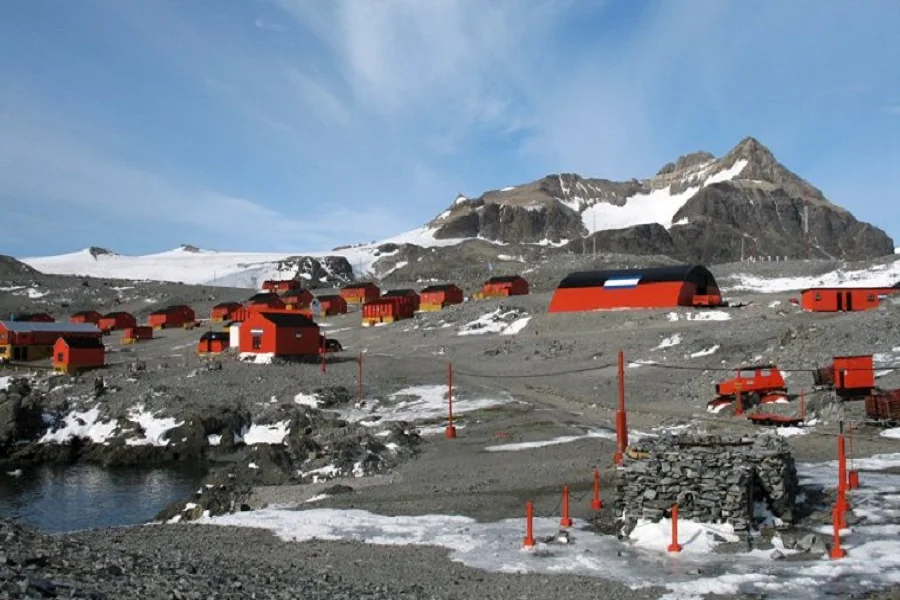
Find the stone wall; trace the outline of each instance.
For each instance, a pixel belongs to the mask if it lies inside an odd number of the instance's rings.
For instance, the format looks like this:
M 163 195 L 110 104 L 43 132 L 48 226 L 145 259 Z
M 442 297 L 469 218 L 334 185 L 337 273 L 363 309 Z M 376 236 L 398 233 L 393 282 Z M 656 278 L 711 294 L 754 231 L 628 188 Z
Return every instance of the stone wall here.
M 682 434 L 643 439 L 631 445 L 621 467 L 617 469 L 616 498 L 616 513 L 625 521 L 619 533 L 627 536 L 640 518 L 656 521 L 669 516 L 673 504 L 678 504 L 680 518 L 709 523 L 731 523 L 737 532 L 746 530 L 752 521 L 754 503 L 764 503 L 772 514 L 788 525 L 793 521 L 798 482 L 796 470 L 789 446 L 783 437 L 767 434 L 746 437 L 705 434 Z

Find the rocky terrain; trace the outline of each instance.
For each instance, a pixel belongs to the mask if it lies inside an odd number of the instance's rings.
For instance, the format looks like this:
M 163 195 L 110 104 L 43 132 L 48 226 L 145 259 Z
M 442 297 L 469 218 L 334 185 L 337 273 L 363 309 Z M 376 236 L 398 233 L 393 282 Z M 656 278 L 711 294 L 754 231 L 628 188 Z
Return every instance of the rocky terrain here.
M 893 241 L 877 227 L 857 220 L 848 211 L 830 202 L 822 192 L 781 165 L 769 150 L 754 138 L 747 138 L 719 159 L 704 151 L 686 155 L 666 165 L 652 178 L 622 182 L 582 177 L 575 174 L 553 174 L 531 183 L 487 192 L 476 198 L 458 197 L 452 205 L 429 224 L 437 238 L 480 238 L 507 243 L 558 243 L 575 252 L 596 248 L 604 253 L 664 254 L 680 260 L 704 262 L 729 262 L 744 256 L 771 256 L 857 260 L 893 254 Z M 808 237 L 804 228 L 804 215 L 808 215 Z
M 228 353 L 212 360 L 194 354 L 199 331 L 165 330 L 147 344 L 121 345 L 116 335 L 107 338 L 109 367 L 74 378 L 37 371 L 6 371 L 0 403 L 0 476 L 48 462 L 88 461 L 103 465 L 200 463 L 210 467 L 207 479 L 189 496 L 161 509 L 158 519 L 172 524 L 47 536 L 4 523 L 0 568 L 0 597 L 68 596 L 125 598 L 116 589 L 134 589 L 134 597 L 207 597 L 210 587 L 223 597 L 302 597 L 519 598 L 539 588 L 571 597 L 656 598 L 669 586 L 747 568 L 761 573 L 815 565 L 827 544 L 831 497 L 814 482 L 834 453 L 838 418 L 857 421 L 853 449 L 856 458 L 896 452 L 896 439 L 881 436 L 882 427 L 865 422 L 862 404 L 837 405 L 829 391 L 813 391 L 811 370 L 837 354 L 876 353 L 880 387 L 900 388 L 900 312 L 894 301 L 862 314 L 805 314 L 790 302 L 796 290 L 765 294 L 740 287 L 749 277 L 827 277 L 839 261 L 717 264 L 711 268 L 735 307 L 704 312 L 684 309 L 548 315 L 545 310 L 553 287 L 568 270 L 590 266 L 622 267 L 665 262 L 664 257 L 549 255 L 540 263 L 509 261 L 526 268 L 535 293 L 523 297 L 469 302 L 383 327 L 362 328 L 358 312 L 325 320 L 325 332 L 343 343 L 345 352 L 330 356 L 324 373 L 318 363 L 253 364 Z M 785 371 L 795 412 L 800 390 L 806 390 L 811 426 L 786 438 L 801 475 L 798 495 L 807 498 L 793 537 L 751 541 L 767 562 L 732 561 L 728 553 L 745 551 L 747 542 L 727 544 L 663 582 L 651 570 L 640 574 L 649 585 L 636 590 L 619 559 L 637 567 L 647 557 L 627 544 L 595 531 L 615 532 L 616 470 L 610 467 L 615 442 L 616 352 L 624 351 L 630 428 L 649 436 L 686 429 L 754 436 L 760 429 L 724 411 L 715 415 L 705 409 L 718 381 L 746 362 L 774 361 Z M 1 310 L 48 310 L 60 318 L 79 308 L 155 305 L 184 298 L 202 313 L 217 301 L 246 298 L 247 290 L 28 274 L 4 279 Z M 274 522 L 289 510 L 319 510 L 313 521 L 327 524 L 332 541 L 291 542 L 289 535 L 213 522 L 257 513 Z M 532 560 L 520 554 L 522 517 L 525 500 L 535 501 L 543 550 Z M 568 483 L 573 493 L 572 516 L 580 522 L 566 545 L 556 542 L 561 488 Z M 457 440 L 443 439 L 448 363 L 452 363 Z M 477 283 L 484 277 L 469 250 L 462 246 L 450 275 Z M 429 516 L 431 530 L 465 518 L 461 531 L 428 537 L 401 520 Z M 569 551 L 594 566 L 562 575 L 541 571 Z M 593 468 L 599 468 L 605 507 L 594 526 L 588 498 Z M 500 566 L 526 562 L 536 574 L 513 576 L 477 561 L 493 555 Z M 342 524 L 362 514 L 402 519 L 383 526 Z M 895 509 L 878 505 L 861 511 L 858 524 Z M 749 582 L 716 597 L 738 597 L 761 590 Z M 849 577 L 831 592 L 838 597 L 860 580 Z M 422 274 L 441 274 L 423 253 Z M 399 270 L 386 283 L 416 281 Z M 776 549 L 791 556 L 785 563 L 768 558 Z M 363 360 L 362 401 L 358 379 L 360 355 Z M 861 475 L 874 483 L 889 472 Z M 554 562 L 557 574 L 570 567 Z M 374 546 L 372 539 L 398 546 Z

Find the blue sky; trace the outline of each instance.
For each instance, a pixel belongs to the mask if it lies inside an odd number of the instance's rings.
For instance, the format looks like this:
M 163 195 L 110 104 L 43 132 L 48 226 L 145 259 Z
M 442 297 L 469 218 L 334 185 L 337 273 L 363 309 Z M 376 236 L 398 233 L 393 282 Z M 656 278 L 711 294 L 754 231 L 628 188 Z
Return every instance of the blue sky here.
M 0 5 L 0 202 L 4 226 L 0 252 L 19 256 L 54 254 L 98 244 L 125 253 L 156 252 L 187 243 L 209 248 L 252 250 L 315 250 L 384 237 L 419 226 L 443 210 L 460 192 L 472 196 L 560 171 L 616 179 L 649 176 L 678 155 L 701 149 L 721 155 L 748 134 L 762 140 L 782 162 L 861 218 L 879 225 L 900 242 L 900 3 L 890 0 L 860 2 L 672 0 L 647 1 L 559 0 L 164 0 L 137 2 L 31 0 Z

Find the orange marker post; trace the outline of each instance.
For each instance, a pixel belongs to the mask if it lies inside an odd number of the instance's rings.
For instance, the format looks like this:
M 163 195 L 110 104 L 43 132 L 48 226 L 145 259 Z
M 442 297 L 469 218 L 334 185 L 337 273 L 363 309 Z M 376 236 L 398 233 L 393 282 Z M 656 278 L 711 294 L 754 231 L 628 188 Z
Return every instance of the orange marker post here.
M 806 414 L 805 395 L 804 390 L 801 390 L 800 397 L 800 402 L 801 420 L 805 425 L 806 419 Z
M 452 363 L 448 363 L 448 424 L 445 430 L 445 437 L 448 439 L 452 439 L 456 438 L 456 429 L 453 422 L 452 393 Z
M 848 427 L 850 467 L 848 473 L 848 478 L 847 485 L 849 490 L 859 489 L 859 472 L 854 469 L 853 460 L 853 426 L 851 422 Z
M 614 458 L 615 464 L 621 465 L 624 458 L 624 454 L 628 445 L 627 422 L 625 407 L 624 359 L 624 353 L 620 350 L 618 353 L 618 408 L 616 416 L 617 449 Z
M 363 399 L 363 355 L 360 351 L 358 361 L 358 399 L 361 403 Z
M 842 528 L 841 520 L 842 516 L 842 511 L 837 503 L 833 509 L 833 544 L 830 553 L 830 559 L 840 559 L 846 557 L 846 551 L 841 546 L 840 531 Z
M 326 372 L 326 368 L 327 336 L 323 333 L 322 337 L 321 358 L 321 370 L 324 374 Z
M 593 496 L 592 500 L 591 505 L 592 510 L 597 511 L 601 510 L 603 507 L 602 501 L 600 497 L 600 477 L 599 470 L 595 468 L 594 475 L 594 479 Z
M 736 405 L 735 416 L 743 416 L 744 413 L 742 403 L 742 394 L 741 396 L 742 387 L 740 381 L 735 382 L 736 400 Z M 740 372 L 738 370 L 738 376 L 740 376 Z
M 562 512 L 560 523 L 561 528 L 570 528 L 573 524 L 573 520 L 569 516 L 569 494 L 568 485 L 563 485 Z
M 671 511 L 672 523 L 672 539 L 670 544 L 667 549 L 670 552 L 681 552 L 682 547 L 678 542 L 678 505 L 674 504 Z
M 529 500 L 526 504 L 526 536 L 523 543 L 523 547 L 527 549 L 533 548 L 535 545 L 535 540 L 533 534 L 533 503 Z

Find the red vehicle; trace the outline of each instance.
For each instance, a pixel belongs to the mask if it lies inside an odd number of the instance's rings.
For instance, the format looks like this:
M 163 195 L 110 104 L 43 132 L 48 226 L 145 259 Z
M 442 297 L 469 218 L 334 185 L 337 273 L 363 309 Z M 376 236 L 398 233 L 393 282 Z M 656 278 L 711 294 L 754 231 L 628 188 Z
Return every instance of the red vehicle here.
M 845 399 L 855 398 L 860 399 L 870 394 L 875 388 L 874 362 L 872 355 L 861 355 L 857 356 L 836 356 L 830 365 L 819 368 L 814 373 L 814 382 L 816 386 L 832 389 L 841 397 Z
M 709 403 L 710 408 L 734 402 L 740 393 L 743 408 L 748 408 L 757 404 L 774 402 L 787 399 L 787 389 L 782 373 L 775 365 L 759 365 L 739 368 L 735 377 L 729 379 L 716 384 L 716 391 L 717 397 Z

